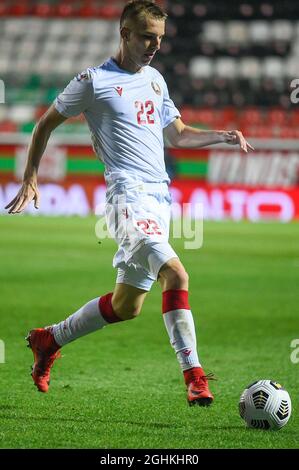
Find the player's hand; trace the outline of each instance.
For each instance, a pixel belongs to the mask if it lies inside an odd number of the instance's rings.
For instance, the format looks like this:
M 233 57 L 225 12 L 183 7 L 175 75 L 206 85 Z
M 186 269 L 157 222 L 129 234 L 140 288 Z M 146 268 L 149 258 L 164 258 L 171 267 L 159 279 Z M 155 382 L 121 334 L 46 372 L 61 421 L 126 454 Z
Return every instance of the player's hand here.
M 39 191 L 37 185 L 36 179 L 31 179 L 23 182 L 22 186 L 19 191 L 15 197 L 10 203 L 5 206 L 5 209 L 9 209 L 8 212 L 9 214 L 13 214 L 22 212 L 28 205 L 34 199 L 34 206 L 37 210 L 39 207 Z
M 239 145 L 242 150 L 247 153 L 249 149 L 254 151 L 254 149 L 247 141 L 244 137 L 241 131 L 235 130 L 231 130 L 233 131 L 225 131 L 224 134 L 224 138 L 226 143 L 232 145 Z

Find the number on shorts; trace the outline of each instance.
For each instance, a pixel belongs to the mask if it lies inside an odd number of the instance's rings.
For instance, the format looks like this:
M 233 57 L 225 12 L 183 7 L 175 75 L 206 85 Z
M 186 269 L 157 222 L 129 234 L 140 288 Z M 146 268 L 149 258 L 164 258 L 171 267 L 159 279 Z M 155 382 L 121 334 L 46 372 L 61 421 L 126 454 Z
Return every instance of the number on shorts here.
M 162 233 L 158 225 L 155 221 L 150 219 L 145 219 L 147 220 L 142 220 L 137 222 L 138 227 L 147 235 L 162 235 Z

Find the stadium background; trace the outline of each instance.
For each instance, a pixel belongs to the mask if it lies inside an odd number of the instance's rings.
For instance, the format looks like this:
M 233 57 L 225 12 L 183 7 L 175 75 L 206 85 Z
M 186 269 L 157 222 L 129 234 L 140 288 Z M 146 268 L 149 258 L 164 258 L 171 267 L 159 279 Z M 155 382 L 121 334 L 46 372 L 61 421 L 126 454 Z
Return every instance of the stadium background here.
M 88 66 L 98 64 L 115 51 L 118 45 L 118 19 L 124 1 L 68 0 L 1 0 L 0 5 L 0 77 L 5 85 L 5 102 L 0 104 L 0 245 L 0 375 L 0 447 L 17 448 L 298 448 L 298 354 L 290 346 L 298 335 L 299 199 L 298 175 L 299 155 L 298 132 L 299 114 L 296 90 L 290 83 L 299 76 L 299 3 L 295 1 L 164 1 L 169 15 L 166 35 L 160 52 L 153 63 L 164 75 L 175 103 L 182 111 L 184 121 L 203 128 L 240 129 L 256 150 L 248 155 L 240 154 L 239 149 L 220 145 L 204 149 L 167 149 L 167 165 L 173 179 L 171 188 L 174 202 L 205 203 L 204 247 L 197 251 L 184 249 L 184 240 L 178 239 L 172 241 L 190 276 L 190 298 L 196 326 L 200 353 L 207 372 L 213 371 L 219 380 L 210 384 L 216 398 L 214 406 L 207 410 L 187 407 L 183 382 L 163 324 L 160 287 L 155 285 L 145 303 L 142 315 L 132 322 L 123 322 L 68 345 L 63 351 L 64 358 L 54 366 L 50 392 L 45 395 L 38 394 L 28 374 L 33 355 L 25 347 L 24 338 L 30 328 L 58 322 L 88 300 L 111 290 L 116 277 L 111 262 L 116 247 L 112 240 L 105 240 L 99 245 L 94 230 L 97 219 L 93 214 L 97 205 L 104 200 L 103 166 L 94 157 L 87 128 L 81 116 L 61 125 L 51 138 L 40 169 L 41 206 L 39 212 L 30 207 L 27 216 L 4 216 L 4 207 L 14 196 L 22 177 L 27 147 L 34 124 L 72 77 Z M 291 394 L 294 410 L 289 424 L 280 433 L 263 433 L 246 429 L 238 414 L 238 397 L 247 384 L 261 378 L 279 380 Z
M 165 76 L 172 96 L 186 123 L 209 129 L 240 129 L 257 150 L 245 156 L 236 148 L 221 146 L 202 149 L 169 149 L 168 154 L 174 201 L 179 203 L 204 201 L 206 219 L 260 220 L 273 219 L 285 222 L 299 218 L 299 109 L 297 104 L 291 102 L 291 81 L 299 76 L 299 19 L 299 6 L 293 1 L 268 1 L 233 2 L 228 6 L 223 2 L 171 1 L 166 5 L 169 16 L 166 35 L 159 54 L 152 64 Z M 3 0 L 0 6 L 0 75 L 5 85 L 5 103 L 0 105 L 0 207 L 10 200 L 22 175 L 27 146 L 34 124 L 72 77 L 87 67 L 100 63 L 115 52 L 118 46 L 118 18 L 123 6 L 123 1 L 9 1 Z M 52 137 L 40 171 L 42 202 L 40 214 L 87 215 L 104 199 L 103 165 L 96 161 L 90 145 L 88 130 L 82 115 L 60 127 Z M 293 88 L 294 101 L 298 96 Z

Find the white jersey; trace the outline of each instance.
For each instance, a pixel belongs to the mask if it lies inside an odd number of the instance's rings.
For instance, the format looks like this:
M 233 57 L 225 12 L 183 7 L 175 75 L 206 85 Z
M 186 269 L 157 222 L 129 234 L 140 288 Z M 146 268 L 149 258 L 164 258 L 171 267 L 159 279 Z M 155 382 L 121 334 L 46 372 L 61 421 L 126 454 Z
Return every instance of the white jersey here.
M 151 182 L 170 182 L 165 169 L 164 153 L 163 129 L 181 115 L 169 97 L 167 86 L 161 74 L 155 69 L 149 66 L 143 67 L 138 73 L 132 73 L 120 68 L 114 59 L 110 58 L 102 65 L 88 69 L 74 78 L 57 98 L 54 103 L 57 110 L 66 117 L 76 116 L 83 112 L 91 132 L 93 146 L 98 156 L 105 164 L 105 179 L 109 186 L 115 182 L 124 183 L 136 181 Z

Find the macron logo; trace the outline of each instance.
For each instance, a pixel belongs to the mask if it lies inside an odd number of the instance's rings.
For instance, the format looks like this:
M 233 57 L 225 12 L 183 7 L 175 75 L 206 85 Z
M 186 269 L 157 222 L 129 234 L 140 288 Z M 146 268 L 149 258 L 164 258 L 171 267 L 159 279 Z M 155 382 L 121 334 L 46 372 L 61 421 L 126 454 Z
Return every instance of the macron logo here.
M 188 357 L 191 353 L 193 351 L 190 349 L 185 349 L 187 350 L 183 350 L 182 353 L 186 356 Z
M 115 87 L 115 89 L 119 95 L 120 97 L 122 94 L 123 88 L 119 86 Z

